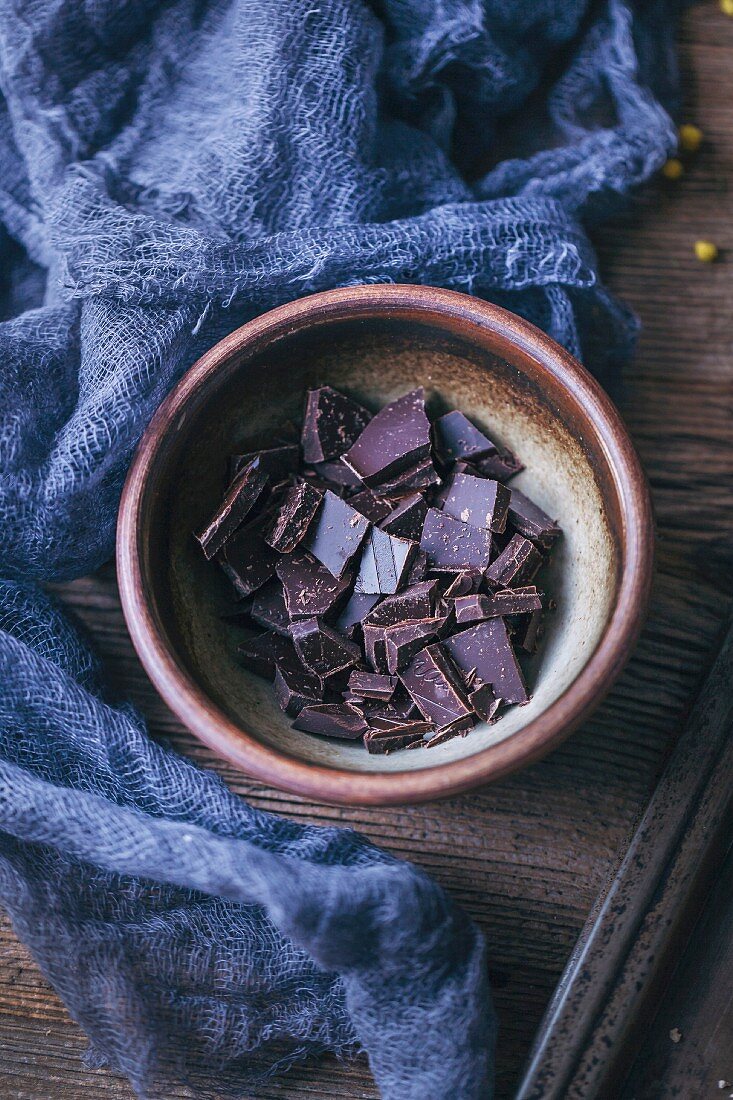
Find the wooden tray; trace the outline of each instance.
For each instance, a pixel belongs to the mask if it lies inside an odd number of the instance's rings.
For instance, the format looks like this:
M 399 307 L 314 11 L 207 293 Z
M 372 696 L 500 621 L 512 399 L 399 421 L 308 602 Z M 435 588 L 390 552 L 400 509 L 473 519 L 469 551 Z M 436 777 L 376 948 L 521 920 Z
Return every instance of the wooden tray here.
M 707 931 L 700 930 L 702 945 L 689 940 L 705 911 L 712 885 L 727 875 L 727 860 L 733 841 L 733 625 L 720 652 L 616 874 L 598 900 L 572 954 L 545 1015 L 517 1095 L 517 1100 L 553 1100 L 574 1097 L 702 1096 L 733 1071 L 733 1009 L 730 996 L 730 957 L 720 973 L 687 974 L 681 983 L 680 1020 L 667 1030 L 668 1059 L 649 1075 L 645 1054 L 664 1037 L 664 1025 L 650 1043 L 648 1033 L 663 997 L 687 968 L 685 962 L 701 961 L 707 948 Z M 725 1001 L 709 1032 L 695 1027 L 704 1010 L 692 1003 L 694 993 L 706 1005 L 717 984 L 724 992 Z M 733 897 L 729 894 L 713 904 L 717 919 L 733 917 Z

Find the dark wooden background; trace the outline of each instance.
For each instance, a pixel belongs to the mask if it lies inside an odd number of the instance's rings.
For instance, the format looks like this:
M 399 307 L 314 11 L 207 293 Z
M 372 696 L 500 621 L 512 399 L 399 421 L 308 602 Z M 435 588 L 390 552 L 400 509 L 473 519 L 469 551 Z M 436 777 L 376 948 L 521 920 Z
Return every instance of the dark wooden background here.
M 634 364 L 627 370 L 621 407 L 651 480 L 659 530 L 657 578 L 650 617 L 635 656 L 609 699 L 586 726 L 542 763 L 480 792 L 433 805 L 383 810 L 340 809 L 314 805 L 253 783 L 216 759 L 181 728 L 154 693 L 125 634 L 112 567 L 62 588 L 63 599 L 90 625 L 117 688 L 134 699 L 147 717 L 153 734 L 165 734 L 183 752 L 222 773 L 233 789 L 260 807 L 308 821 L 349 824 L 397 854 L 421 864 L 449 890 L 484 928 L 491 948 L 494 985 L 501 1023 L 498 1057 L 499 1096 L 510 1097 L 544 1009 L 592 904 L 616 865 L 682 725 L 688 707 L 715 652 L 733 586 L 733 206 L 728 182 L 733 177 L 733 24 L 712 1 L 692 8 L 685 17 L 680 43 L 688 119 L 703 127 L 706 141 L 680 182 L 653 184 L 630 212 L 603 230 L 598 239 L 606 279 L 641 315 L 645 331 Z M 4 921 L 0 926 L 0 1097 L 4 1100 L 131 1100 L 127 1081 L 105 1070 L 87 1071 L 80 1061 L 85 1039 Z M 374 1098 L 378 1095 L 364 1062 L 345 1067 L 327 1059 L 258 1090 L 258 1098 Z M 711 945 L 710 965 L 690 976 L 722 991 L 704 1000 L 710 1013 L 728 995 L 733 979 L 733 956 L 723 939 Z M 733 1058 L 705 1020 L 709 1080 L 733 1079 Z M 684 1045 L 668 1043 L 662 1026 L 654 1056 L 659 1080 Z M 718 242 L 720 261 L 708 267 L 694 259 L 693 244 L 701 236 Z M 684 982 L 671 1007 L 694 1028 Z

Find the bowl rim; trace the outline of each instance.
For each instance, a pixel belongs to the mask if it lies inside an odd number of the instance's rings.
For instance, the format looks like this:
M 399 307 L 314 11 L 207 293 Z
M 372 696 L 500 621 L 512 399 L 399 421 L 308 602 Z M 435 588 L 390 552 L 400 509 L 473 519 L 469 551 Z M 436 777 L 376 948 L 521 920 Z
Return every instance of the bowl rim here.
M 494 781 L 540 758 L 566 738 L 601 701 L 621 671 L 631 653 L 643 623 L 650 592 L 654 550 L 653 517 L 648 485 L 637 454 L 615 405 L 587 370 L 569 353 L 534 325 L 501 307 L 456 291 L 412 284 L 370 284 L 334 289 L 303 297 L 258 316 L 222 339 L 194 363 L 159 406 L 143 435 L 126 478 L 119 507 L 117 533 L 117 574 L 123 613 L 135 649 L 156 690 L 178 718 L 201 741 L 255 780 L 309 799 L 340 805 L 399 805 L 448 797 Z M 459 760 L 398 772 L 361 772 L 304 761 L 263 743 L 230 719 L 203 691 L 176 657 L 145 595 L 141 530 L 148 478 L 159 447 L 191 397 L 236 352 L 262 346 L 283 335 L 290 335 L 310 325 L 385 314 L 410 318 L 419 315 L 443 324 L 449 319 L 490 332 L 494 342 L 519 351 L 568 392 L 601 443 L 621 509 L 619 586 L 610 619 L 590 659 L 563 693 L 525 727 L 501 741 Z

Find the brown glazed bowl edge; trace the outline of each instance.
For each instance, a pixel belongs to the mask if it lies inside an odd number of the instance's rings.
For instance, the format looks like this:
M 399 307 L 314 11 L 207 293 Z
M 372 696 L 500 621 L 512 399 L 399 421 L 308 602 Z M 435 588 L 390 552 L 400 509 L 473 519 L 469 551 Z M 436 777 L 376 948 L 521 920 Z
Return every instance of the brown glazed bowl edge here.
M 444 798 L 489 783 L 541 758 L 570 734 L 604 698 L 630 656 L 643 623 L 651 587 L 654 547 L 652 510 L 647 482 L 632 442 L 611 399 L 578 361 L 535 326 L 502 308 L 458 292 L 417 285 L 378 284 L 335 289 L 299 299 L 255 318 L 219 342 L 193 365 L 158 408 L 142 438 L 127 477 L 119 509 L 117 535 L 117 573 L 123 611 L 133 644 L 149 677 L 170 709 L 205 744 L 255 780 L 313 800 L 344 805 L 399 805 Z M 168 645 L 165 631 L 146 593 L 145 556 L 148 478 L 158 447 L 189 401 L 205 392 L 206 383 L 238 350 L 259 348 L 284 334 L 311 324 L 395 313 L 407 320 L 416 315 L 459 328 L 464 336 L 490 331 L 494 350 L 510 359 L 519 353 L 556 381 L 584 409 L 588 427 L 602 443 L 620 506 L 621 530 L 616 531 L 620 557 L 620 576 L 615 604 L 605 630 L 592 656 L 566 691 L 522 730 L 466 758 L 412 771 L 393 773 L 364 773 L 302 761 L 263 744 L 230 720 L 202 691 Z

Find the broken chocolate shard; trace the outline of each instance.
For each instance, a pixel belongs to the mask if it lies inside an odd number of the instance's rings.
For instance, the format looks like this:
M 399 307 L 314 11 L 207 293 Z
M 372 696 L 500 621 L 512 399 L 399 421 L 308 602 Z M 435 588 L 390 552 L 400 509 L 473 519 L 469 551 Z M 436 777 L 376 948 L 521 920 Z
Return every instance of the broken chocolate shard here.
M 277 562 L 277 556 L 264 540 L 262 531 L 270 522 L 270 516 L 261 516 L 249 524 L 238 529 L 233 536 L 228 539 L 217 556 L 217 560 L 231 581 L 239 596 L 246 597 L 250 595 L 263 585 L 273 576 Z
M 489 531 L 483 530 L 431 508 L 427 513 L 420 542 L 421 548 L 426 551 L 430 568 L 437 571 L 461 571 L 471 569 L 485 569 L 489 564 L 492 545 L 492 537 Z
M 270 529 L 265 535 L 265 541 L 275 550 L 282 554 L 291 553 L 304 537 L 323 500 L 323 493 L 303 480 L 287 490 Z
M 526 581 L 531 581 L 542 563 L 542 557 L 534 544 L 523 536 L 519 534 L 514 534 L 504 549 L 485 571 L 485 578 L 490 585 L 500 588 L 505 588 L 512 584 L 519 585 Z
M 481 594 L 469 594 L 464 596 L 460 596 L 454 599 L 453 606 L 457 624 L 483 620 L 490 617 L 487 609 L 488 597 Z
M 289 636 L 290 622 L 282 586 L 278 579 L 273 578 L 258 590 L 252 597 L 251 616 L 254 621 L 266 628 L 284 636 Z
M 323 699 L 323 687 L 321 679 L 302 667 L 293 667 L 292 663 L 276 662 L 273 684 L 276 697 L 282 710 L 292 717 L 296 717 L 305 706 L 321 703 Z
M 275 673 L 276 662 L 287 662 L 294 665 L 299 664 L 296 653 L 291 641 L 271 630 L 248 639 L 240 644 L 236 650 L 241 664 L 254 674 L 271 681 Z
M 210 560 L 223 548 L 227 541 L 243 523 L 264 491 L 269 481 L 268 475 L 261 467 L 257 458 L 246 465 L 228 490 L 223 501 L 204 530 L 196 536 L 204 552 L 205 557 Z
M 388 594 L 395 593 L 402 584 L 418 546 L 415 542 L 388 534 L 377 527 L 372 527 L 364 543 L 355 584 L 355 592 Z
M 459 460 L 474 460 L 493 454 L 498 450 L 495 444 L 470 422 L 466 416 L 459 411 L 452 411 L 437 419 L 434 424 L 435 450 L 442 462 L 447 463 Z
M 388 670 L 386 654 L 385 629 L 384 625 L 368 625 L 365 621 L 362 625 L 363 648 L 365 656 L 372 669 L 377 673 L 388 674 Z
M 428 456 L 419 463 L 399 473 L 392 478 L 375 485 L 375 490 L 384 496 L 395 497 L 432 487 L 440 484 L 440 477 L 432 462 L 432 458 Z
M 426 552 L 418 547 L 413 560 L 408 570 L 405 583 L 411 586 L 424 580 L 428 571 L 428 561 Z
M 381 596 L 377 593 L 365 593 L 353 592 L 345 607 L 336 620 L 335 626 L 339 633 L 351 640 L 359 630 L 362 622 L 380 600 Z
M 389 534 L 419 542 L 428 508 L 427 500 L 419 493 L 414 493 L 401 500 L 392 511 L 388 510 L 380 519 L 371 521 L 378 523 L 382 530 Z M 357 506 L 352 499 L 353 505 Z
M 336 703 L 304 706 L 292 726 L 295 729 L 323 736 L 351 740 L 358 740 L 366 733 L 368 726 L 361 712 L 350 703 Z
M 561 534 L 561 528 L 542 509 L 517 489 L 512 489 L 509 505 L 509 520 L 512 525 L 520 534 L 537 542 L 546 549 L 549 549 Z
M 362 698 L 376 699 L 387 702 L 392 698 L 398 682 L 396 677 L 369 672 L 354 670 L 350 675 L 348 684 L 349 691 Z
M 288 612 L 291 619 L 307 618 L 325 614 L 338 608 L 341 600 L 345 598 L 351 584 L 351 578 L 347 575 L 335 579 L 328 569 L 309 555 L 297 550 L 293 555 L 282 557 L 277 562 L 276 572 L 282 583 Z
M 478 717 L 489 724 L 495 720 L 497 712 L 502 704 L 502 700 L 496 697 L 493 689 L 490 684 L 483 684 L 468 694 L 469 702 Z
M 476 720 L 473 714 L 459 717 L 453 721 L 435 730 L 434 735 L 426 735 L 424 739 L 427 748 L 438 746 L 458 736 L 463 736 L 475 726 Z
M 300 461 L 300 447 L 296 444 L 287 444 L 281 446 L 230 456 L 230 480 L 233 481 L 252 460 L 259 459 L 259 468 L 269 475 L 270 479 L 273 484 L 286 480 L 292 474 L 297 472 Z
M 391 732 L 370 729 L 364 736 L 364 744 L 370 754 L 388 755 L 394 751 L 411 747 L 422 743 L 423 734 L 418 727 L 426 726 L 426 723 L 413 723 L 402 727 L 397 727 Z
M 457 672 L 441 647 L 441 643 L 434 643 L 417 654 L 407 669 L 400 673 L 400 679 L 425 718 L 439 726 L 448 725 L 471 713 L 471 708 Z
M 365 489 L 349 498 L 349 505 L 363 514 L 372 524 L 378 524 L 391 514 L 392 509 L 390 503 L 377 496 L 370 489 Z M 391 532 L 397 534 L 401 532 Z
M 496 696 L 508 703 L 525 703 L 529 699 L 521 670 L 512 646 L 507 627 L 503 619 L 493 618 L 481 622 L 444 640 L 442 644 L 458 668 L 466 675 L 475 669 L 477 687 L 485 683 L 491 685 Z
M 430 619 L 434 616 L 438 591 L 438 581 L 433 579 L 412 585 L 393 595 L 385 597 L 364 619 L 365 625 L 380 625 L 387 626 L 400 625 L 410 620 Z
M 450 487 L 443 506 L 443 511 L 473 526 L 499 533 L 505 530 L 511 493 L 506 487 L 495 480 L 458 473 L 453 476 Z
M 376 737 L 389 736 L 400 731 L 403 731 L 422 736 L 434 729 L 433 724 L 422 719 L 423 718 L 406 720 L 389 707 L 379 711 L 372 712 L 369 717 L 370 735 Z
M 388 672 L 394 676 L 409 664 L 415 654 L 425 647 L 428 640 L 436 636 L 445 622 L 445 616 L 410 622 L 405 622 L 395 626 L 384 627 L 384 635 L 385 653 Z
M 476 461 L 477 470 L 486 477 L 505 482 L 523 470 L 524 466 L 518 458 L 509 450 L 505 450 Z
M 361 481 L 355 473 L 339 459 L 332 461 L 312 464 L 312 469 L 319 479 L 342 489 L 358 489 L 361 485 Z
M 344 456 L 344 460 L 369 487 L 394 478 L 398 474 L 419 464 L 430 456 L 430 424 L 425 412 L 423 387 L 403 396 L 385 407 L 373 417 Z
M 301 440 L 304 460 L 309 464 L 320 463 L 340 456 L 349 449 L 370 421 L 370 413 L 355 401 L 329 386 L 322 386 L 307 393 Z
M 336 577 L 341 577 L 349 563 L 359 549 L 370 526 L 369 520 L 328 489 L 324 494 L 321 507 L 304 540 L 302 545 Z
M 529 586 L 498 590 L 485 597 L 483 607 L 484 613 L 481 617 L 486 618 L 523 615 L 542 610 L 542 597 L 538 590 L 535 586 Z
M 320 677 L 332 676 L 342 670 L 355 665 L 361 660 L 361 652 L 358 646 L 343 637 L 330 627 L 319 617 L 295 621 L 291 627 L 291 637 L 299 657 L 305 666 Z
M 468 570 L 459 573 L 453 578 L 443 592 L 443 599 L 447 601 L 478 592 L 484 573 L 480 570 Z

